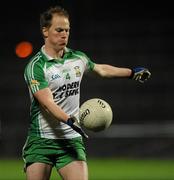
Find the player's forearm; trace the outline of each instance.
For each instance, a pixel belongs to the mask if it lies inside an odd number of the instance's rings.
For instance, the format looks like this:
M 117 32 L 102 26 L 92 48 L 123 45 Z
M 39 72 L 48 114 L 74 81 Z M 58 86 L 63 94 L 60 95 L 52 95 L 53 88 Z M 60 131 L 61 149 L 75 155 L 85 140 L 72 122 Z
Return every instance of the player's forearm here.
M 132 72 L 132 70 L 128 68 L 124 68 L 116 67 L 110 65 L 104 64 L 99 64 L 101 65 L 97 64 L 99 65 L 95 65 L 94 72 L 95 70 L 97 74 L 98 73 L 100 76 L 105 77 L 111 78 L 114 77 L 130 77 L 130 76 Z
M 60 106 L 59 106 L 55 103 L 51 92 L 49 88 L 45 88 L 40 90 L 35 93 L 34 92 L 34 96 L 38 101 L 41 106 L 44 110 L 45 111 L 52 117 L 57 120 L 65 122 L 69 117 L 68 114 L 65 113 Z
M 43 108 L 49 115 L 50 116 L 57 120 L 61 121 L 66 122 L 66 121 L 69 117 L 69 115 L 64 112 L 61 107 L 57 105 L 54 101 L 48 100 L 43 104 L 40 105 L 43 107 Z
M 105 67 L 106 69 L 105 68 L 106 73 L 106 77 L 130 77 L 130 76 L 132 72 L 132 70 L 128 68 L 122 68 L 110 66 L 109 65 Z

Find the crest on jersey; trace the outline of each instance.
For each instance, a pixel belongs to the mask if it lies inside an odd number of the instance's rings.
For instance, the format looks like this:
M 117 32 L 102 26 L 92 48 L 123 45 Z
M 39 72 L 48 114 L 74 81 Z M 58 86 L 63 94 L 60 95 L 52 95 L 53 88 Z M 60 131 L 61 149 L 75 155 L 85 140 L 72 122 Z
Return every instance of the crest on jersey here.
M 76 77 L 80 77 L 81 75 L 80 67 L 79 66 L 75 66 L 74 69 L 75 69 Z

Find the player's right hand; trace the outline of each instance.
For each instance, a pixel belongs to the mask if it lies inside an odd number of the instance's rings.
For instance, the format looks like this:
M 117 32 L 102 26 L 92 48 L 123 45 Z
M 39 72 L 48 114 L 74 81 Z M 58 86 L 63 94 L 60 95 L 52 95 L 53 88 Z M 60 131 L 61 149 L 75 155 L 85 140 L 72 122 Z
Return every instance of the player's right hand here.
M 69 118 L 66 123 L 74 130 L 84 137 L 84 138 L 88 138 L 88 136 L 81 127 L 76 117 L 73 116 Z

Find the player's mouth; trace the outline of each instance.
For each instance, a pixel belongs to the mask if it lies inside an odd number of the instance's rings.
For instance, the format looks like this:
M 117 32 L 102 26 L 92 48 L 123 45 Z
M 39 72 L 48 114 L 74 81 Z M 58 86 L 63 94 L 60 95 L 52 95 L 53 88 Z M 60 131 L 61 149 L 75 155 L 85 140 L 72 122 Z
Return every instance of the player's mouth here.
M 60 43 L 61 46 L 65 46 L 67 44 L 65 43 Z
M 67 44 L 67 42 L 66 41 L 62 41 L 58 44 L 61 46 L 66 46 Z

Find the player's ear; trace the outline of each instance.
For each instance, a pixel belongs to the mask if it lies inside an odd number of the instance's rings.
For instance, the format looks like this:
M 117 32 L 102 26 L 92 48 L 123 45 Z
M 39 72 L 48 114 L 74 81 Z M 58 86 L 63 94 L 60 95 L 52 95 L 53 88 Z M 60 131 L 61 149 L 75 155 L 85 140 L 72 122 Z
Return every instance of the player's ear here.
M 46 38 L 48 37 L 48 28 L 47 27 L 43 27 L 42 30 L 43 37 Z

